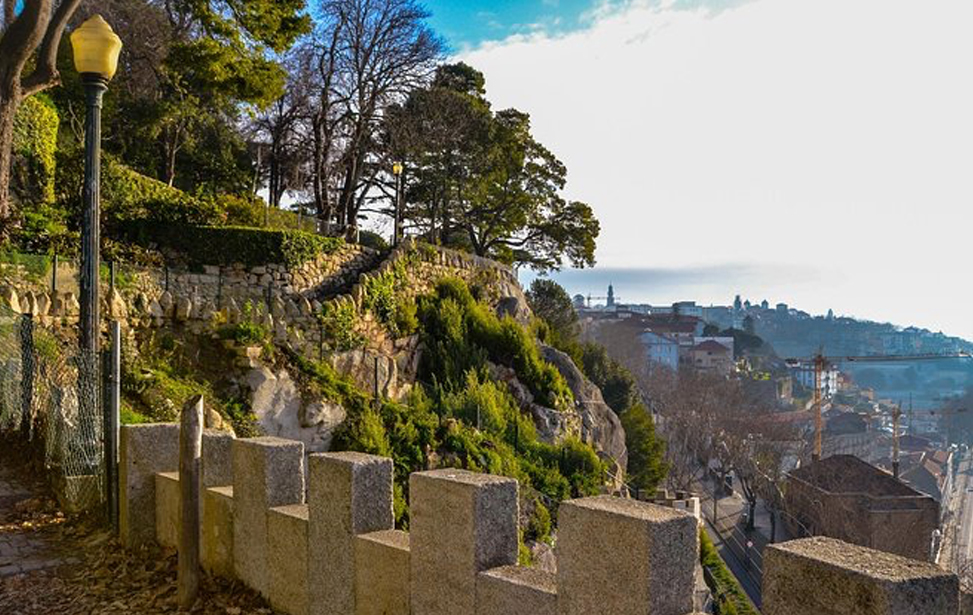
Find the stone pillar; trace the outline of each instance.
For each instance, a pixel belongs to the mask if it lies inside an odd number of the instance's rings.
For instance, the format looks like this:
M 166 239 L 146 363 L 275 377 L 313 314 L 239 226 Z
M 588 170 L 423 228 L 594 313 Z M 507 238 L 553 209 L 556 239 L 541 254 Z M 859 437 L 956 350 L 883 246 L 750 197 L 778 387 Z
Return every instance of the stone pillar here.
M 694 577 L 698 554 L 698 524 L 696 519 L 686 513 L 655 505 L 611 496 L 598 496 L 563 502 L 559 508 L 559 526 L 557 548 L 557 588 L 559 612 L 565 615 L 578 615 L 601 612 L 616 615 L 683 615 L 693 610 Z
M 308 595 L 308 506 L 304 504 L 294 504 L 270 509 L 268 517 L 269 563 L 270 576 L 269 597 L 271 604 L 274 608 L 290 615 L 307 615 L 309 606 Z
M 233 486 L 222 486 L 203 489 L 201 540 L 201 564 L 204 569 L 212 574 L 226 578 L 232 578 L 234 574 L 233 551 Z
M 270 580 L 268 561 L 267 517 L 270 508 L 304 502 L 303 446 L 301 442 L 271 437 L 234 440 L 232 448 L 234 485 L 233 498 L 233 540 L 234 568 L 238 579 L 268 598 Z
M 227 486 L 233 484 L 232 444 L 235 437 L 229 432 L 220 430 L 206 429 L 203 434 L 202 453 L 202 488 Z
M 355 613 L 355 535 L 391 529 L 394 525 L 392 480 L 393 467 L 391 459 L 352 452 L 314 454 L 309 457 L 309 554 L 310 615 L 350 615 Z
M 957 577 L 933 564 L 842 542 L 834 538 L 814 537 L 769 546 L 764 552 L 762 612 L 766 615 L 891 615 L 956 615 L 959 610 L 959 583 Z
M 155 475 L 155 486 L 156 490 L 155 499 L 156 540 L 160 546 L 171 549 L 177 549 L 178 545 L 181 523 L 179 472 L 163 472 Z
M 516 566 L 506 566 L 479 573 L 476 586 L 476 615 L 557 615 L 556 579 L 554 574 L 544 571 Z
M 134 548 L 154 540 L 156 532 L 155 475 L 160 472 L 173 472 L 178 470 L 178 424 L 156 424 L 124 425 L 120 427 L 119 468 L 119 487 L 120 493 L 119 526 L 120 540 L 125 547 Z
M 412 474 L 410 478 L 411 517 L 410 521 L 412 599 L 412 612 L 416 615 L 451 615 L 461 613 L 475 613 L 477 573 L 488 569 L 517 563 L 518 550 L 518 485 L 514 479 L 453 469 L 442 469 Z
M 410 615 L 410 557 L 409 534 L 399 530 L 386 530 L 357 536 L 355 540 L 355 565 L 356 615 Z

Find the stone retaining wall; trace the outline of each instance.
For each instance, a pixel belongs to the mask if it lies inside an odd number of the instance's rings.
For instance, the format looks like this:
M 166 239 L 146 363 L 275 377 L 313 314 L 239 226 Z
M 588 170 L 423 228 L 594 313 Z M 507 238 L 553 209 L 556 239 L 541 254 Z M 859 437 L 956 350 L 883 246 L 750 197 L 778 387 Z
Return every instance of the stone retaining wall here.
M 538 615 L 608 613 L 615 615 L 686 615 L 691 612 L 698 547 L 698 521 L 686 513 L 634 500 L 603 496 L 566 501 L 559 508 L 557 574 L 517 566 L 518 483 L 513 479 L 452 469 L 413 473 L 410 482 L 410 533 L 393 530 L 392 460 L 359 453 L 311 454 L 306 469 L 302 444 L 276 438 L 235 439 L 229 447 L 210 438 L 203 442 L 203 475 L 232 476 L 233 485 L 206 488 L 202 513 L 202 560 L 216 574 L 232 574 L 265 596 L 275 608 L 292 615 L 457 615 Z M 770 547 L 765 573 L 765 612 L 771 615 L 905 615 L 957 615 L 959 592 L 957 577 L 928 564 L 827 539 L 809 539 Z M 122 426 L 122 538 L 129 548 L 154 540 L 172 544 L 179 490 L 173 487 L 178 429 L 172 424 Z

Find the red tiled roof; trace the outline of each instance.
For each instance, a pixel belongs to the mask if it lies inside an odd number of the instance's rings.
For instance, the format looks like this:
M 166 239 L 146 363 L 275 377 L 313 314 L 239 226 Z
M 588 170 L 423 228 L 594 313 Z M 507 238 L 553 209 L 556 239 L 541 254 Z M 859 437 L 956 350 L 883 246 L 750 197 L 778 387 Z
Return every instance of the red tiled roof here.
M 730 349 L 717 342 L 712 340 L 708 340 L 699 344 L 692 349 L 695 351 L 699 351 L 718 352 L 729 353 Z

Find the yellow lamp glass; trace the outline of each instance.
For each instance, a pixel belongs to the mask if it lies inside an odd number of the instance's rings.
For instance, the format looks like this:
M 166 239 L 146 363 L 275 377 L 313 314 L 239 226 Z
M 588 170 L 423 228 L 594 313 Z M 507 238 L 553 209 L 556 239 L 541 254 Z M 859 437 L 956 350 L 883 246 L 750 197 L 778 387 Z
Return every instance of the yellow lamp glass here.
M 110 80 L 116 72 L 119 54 L 122 47 L 122 42 L 109 25 L 100 15 L 95 15 L 74 30 L 70 36 L 73 51 L 75 68 L 80 73 L 91 73 L 99 75 L 106 80 Z
M 401 174 L 403 169 L 403 165 L 397 162 L 393 164 L 393 174 L 395 175 L 399 175 Z

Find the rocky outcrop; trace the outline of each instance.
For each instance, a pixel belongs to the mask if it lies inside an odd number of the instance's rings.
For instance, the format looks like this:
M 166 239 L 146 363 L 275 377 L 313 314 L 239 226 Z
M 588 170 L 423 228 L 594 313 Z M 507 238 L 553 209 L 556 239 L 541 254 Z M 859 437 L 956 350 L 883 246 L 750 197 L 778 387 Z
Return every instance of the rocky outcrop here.
M 360 389 L 371 392 L 377 387 L 380 394 L 396 401 L 401 401 L 409 394 L 416 380 L 420 356 L 419 335 L 414 335 L 389 342 L 380 349 L 359 349 L 331 354 L 330 359 L 331 365 L 340 375 L 352 379 Z
M 535 402 L 533 394 L 518 378 L 514 370 L 504 366 L 488 363 L 491 378 L 498 382 L 504 383 L 521 410 L 530 414 L 540 440 L 551 445 L 569 435 L 581 436 L 581 424 L 580 417 L 575 413 L 567 413 L 543 406 Z
M 334 430 L 346 419 L 345 409 L 338 404 L 320 399 L 305 399 L 295 381 L 285 369 L 275 370 L 267 366 L 257 364 L 248 373 L 245 380 L 251 395 L 251 406 L 261 430 L 266 435 L 302 441 L 307 452 L 323 452 L 329 450 Z
M 627 467 L 627 450 L 625 442 L 625 432 L 618 417 L 605 402 L 599 388 L 587 380 L 568 355 L 549 346 L 542 345 L 541 349 L 543 358 L 554 365 L 565 379 L 575 398 L 575 409 L 580 416 L 582 440 L 592 445 L 604 459 L 614 463 L 623 473 Z

